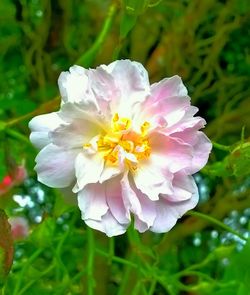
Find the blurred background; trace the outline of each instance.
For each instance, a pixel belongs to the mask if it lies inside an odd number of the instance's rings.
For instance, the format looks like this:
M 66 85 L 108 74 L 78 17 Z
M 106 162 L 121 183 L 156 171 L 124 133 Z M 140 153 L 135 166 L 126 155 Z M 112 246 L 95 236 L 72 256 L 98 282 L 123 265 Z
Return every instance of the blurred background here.
M 1 0 L 0 5 L 0 213 L 0 294 L 10 295 L 59 294 L 156 295 L 248 295 L 250 288 L 250 245 L 248 241 L 250 226 L 250 145 L 249 141 L 250 123 L 250 6 L 248 0 L 161 0 L 122 0 L 118 1 L 86 0 Z M 193 104 L 199 107 L 199 113 L 208 123 L 204 131 L 215 145 L 207 166 L 195 176 L 200 192 L 200 201 L 195 213 L 188 214 L 181 219 L 173 230 L 166 234 L 136 233 L 131 227 L 126 235 L 110 238 L 96 232 L 90 242 L 78 208 L 65 202 L 59 190 L 50 189 L 37 182 L 33 168 L 36 151 L 29 142 L 28 122 L 33 116 L 56 110 L 60 104 L 57 80 L 60 73 L 75 63 L 90 68 L 120 58 L 127 58 L 141 62 L 148 70 L 151 83 L 176 74 L 180 75 L 188 89 Z

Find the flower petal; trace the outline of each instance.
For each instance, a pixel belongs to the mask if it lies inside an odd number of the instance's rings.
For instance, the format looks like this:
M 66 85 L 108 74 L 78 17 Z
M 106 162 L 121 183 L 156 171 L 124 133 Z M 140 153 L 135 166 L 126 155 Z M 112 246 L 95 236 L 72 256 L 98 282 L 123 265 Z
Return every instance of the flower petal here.
M 92 138 L 97 134 L 101 133 L 102 129 L 97 125 L 91 121 L 82 119 L 78 119 L 67 125 L 62 125 L 57 128 L 49 134 L 52 142 L 53 144 L 64 147 L 65 148 L 76 148 L 74 147 L 82 148 L 84 144 L 89 143 Z
M 181 172 L 174 174 L 173 185 L 173 194 L 164 196 L 167 200 L 174 202 L 178 202 L 185 201 L 191 198 L 192 196 L 196 191 L 196 185 L 192 176 L 186 174 L 182 172 Z
M 116 177 L 105 182 L 105 189 L 107 202 L 109 207 L 110 211 L 112 214 L 120 224 L 126 224 L 130 223 L 130 216 L 128 208 L 125 207 L 122 196 L 122 190 L 121 186 L 120 177 Z
M 55 129 L 59 126 L 65 122 L 60 118 L 56 112 L 51 113 L 37 116 L 32 119 L 29 123 L 29 127 L 31 131 L 30 139 L 33 145 L 40 149 L 41 149 L 51 142 L 49 137 L 48 136 L 48 132 Z
M 198 195 L 198 190 L 196 185 L 195 191 L 190 199 L 180 202 L 175 202 L 169 201 L 164 198 L 160 198 L 160 200 L 155 202 L 156 209 L 157 215 L 156 213 L 156 218 L 153 225 L 151 226 L 150 230 L 157 233 L 161 233 L 169 231 L 176 223 L 178 219 L 184 215 L 188 210 L 192 209 L 197 205 L 199 196 Z
M 35 169 L 38 175 L 38 180 L 49 187 L 62 188 L 69 186 L 73 182 L 74 178 L 74 164 L 76 155 L 79 150 L 65 150 L 52 144 L 49 144 L 40 151 L 35 160 L 37 164 L 36 163 Z
M 90 219 L 98 220 L 101 221 L 102 217 L 108 210 L 108 206 L 106 200 L 105 189 L 103 189 L 103 185 L 102 185 L 98 183 L 93 183 L 95 184 L 89 184 L 85 186 L 85 188 L 78 192 L 78 205 L 81 211 L 83 220 Z
M 165 171 L 165 176 L 163 172 L 159 167 L 159 166 L 154 165 L 151 160 L 150 164 L 148 164 L 140 165 L 137 169 L 133 175 L 136 187 L 143 193 L 148 196 L 150 200 L 154 201 L 159 199 L 159 194 L 171 194 L 172 192 L 171 175 L 169 174 L 167 178 L 166 175 L 167 171 Z
M 87 70 L 79 66 L 75 65 L 69 69 L 69 72 L 62 72 L 59 77 L 58 82 L 59 87 L 62 98 L 64 102 L 78 102 L 86 100 L 88 96 L 87 97 L 88 83 Z
M 103 65 L 102 68 L 112 75 L 116 86 L 120 94 L 116 99 L 113 99 L 111 107 L 113 112 L 118 112 L 121 117 L 132 117 L 137 104 L 145 100 L 146 97 L 149 93 L 150 89 L 147 71 L 145 69 L 141 64 L 136 62 L 132 62 L 129 60 L 118 60 L 106 66 Z
M 190 128 L 182 132 L 178 132 L 171 135 L 173 137 L 174 137 L 178 138 L 191 145 L 193 149 L 192 155 L 193 153 L 192 162 L 190 166 L 191 167 L 186 168 L 187 175 L 188 174 L 193 174 L 197 172 L 204 167 L 208 160 L 209 155 L 212 149 L 212 144 L 211 142 L 204 133 L 200 131 L 196 131 L 196 128 Z
M 170 97 L 176 97 L 187 96 L 187 90 L 183 83 L 181 78 L 176 75 L 170 78 L 166 78 L 155 84 L 151 85 L 151 92 L 150 99 L 155 102 Z
M 73 187 L 73 192 L 76 193 L 83 189 L 87 184 L 93 183 L 97 183 L 103 170 L 104 161 L 102 157 L 98 154 L 92 154 L 92 155 L 84 153 L 85 152 L 80 152 L 77 156 L 75 162 L 75 174 L 77 181 L 77 182 L 74 188 Z
M 169 171 L 175 173 L 187 167 L 190 167 L 192 160 L 192 151 L 193 151 L 191 146 L 178 139 L 167 136 L 163 134 L 157 133 L 153 133 L 150 137 L 150 144 L 152 151 L 150 158 L 154 166 L 162 166 Z
M 88 219 L 84 220 L 86 224 L 90 227 L 105 233 L 108 237 L 116 236 L 125 233 L 128 226 L 129 225 L 121 224 L 114 218 L 114 217 L 110 211 L 109 211 L 103 216 L 101 221 L 94 220 L 92 219 Z

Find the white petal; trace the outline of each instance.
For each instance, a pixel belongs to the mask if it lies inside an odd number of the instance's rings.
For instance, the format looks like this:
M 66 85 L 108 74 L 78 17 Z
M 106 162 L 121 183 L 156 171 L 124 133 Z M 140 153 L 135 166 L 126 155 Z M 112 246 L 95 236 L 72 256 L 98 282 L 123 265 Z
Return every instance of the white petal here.
M 96 135 L 101 133 L 102 130 L 101 130 L 99 126 L 92 122 L 88 120 L 80 119 L 78 119 L 67 125 L 62 125 L 53 131 L 49 134 L 52 142 L 56 145 L 61 146 L 67 148 L 73 148 L 75 147 L 82 148 L 84 144 L 89 143 L 92 138 Z
M 80 152 L 77 156 L 75 163 L 75 173 L 77 181 L 77 183 L 73 190 L 75 193 L 81 190 L 88 184 L 93 183 L 97 183 L 103 170 L 104 161 L 102 157 L 98 154 L 88 155 L 90 154 L 85 154 L 84 152 Z
M 64 102 L 78 102 L 83 101 L 87 99 L 87 93 L 88 83 L 87 70 L 79 66 L 74 66 L 70 68 L 69 72 L 62 72 L 59 77 L 58 82 L 59 87 L 62 98 Z
M 82 215 L 82 219 L 84 220 L 88 219 L 101 220 L 103 215 L 108 211 L 108 206 L 106 200 L 105 190 L 102 185 L 98 183 L 93 183 L 95 184 L 89 184 L 85 186 L 86 187 L 79 192 L 78 193 L 78 205 L 81 211 Z
M 145 69 L 141 64 L 136 62 L 132 62 L 129 60 L 119 60 L 114 62 L 107 66 L 102 65 L 102 68 L 112 75 L 116 86 L 120 94 L 111 103 L 111 108 L 113 112 L 118 112 L 121 117 L 132 117 L 138 103 L 144 101 L 146 97 L 149 93 L 150 89 L 147 71 Z
M 168 177 L 167 178 L 166 173 L 165 171 L 165 176 L 160 169 L 151 162 L 151 163 L 146 164 L 142 165 L 138 165 L 138 167 L 133 176 L 135 183 L 136 187 L 143 193 L 148 196 L 149 199 L 154 201 L 159 199 L 159 194 L 171 194 L 172 192 L 172 183 L 171 185 L 172 178 L 170 173 Z
M 65 122 L 60 118 L 56 112 L 51 113 L 37 116 L 32 119 L 29 123 L 29 127 L 31 130 L 30 141 L 31 139 L 32 144 L 36 146 L 37 148 L 41 149 L 45 146 L 50 143 L 50 140 L 48 136 L 48 132 L 55 129 L 59 126 Z
M 38 175 L 38 180 L 43 183 L 50 187 L 63 188 L 69 186 L 73 181 L 75 177 L 74 174 L 74 164 L 76 155 L 79 150 L 65 150 L 52 144 L 49 144 L 40 151 L 35 160 L 37 164 L 36 163 L 35 169 Z
M 128 226 L 129 225 L 120 224 L 114 217 L 110 211 L 108 211 L 102 218 L 102 220 L 100 221 L 90 219 L 86 219 L 85 222 L 90 227 L 105 233 L 108 237 L 117 236 L 122 234 L 125 233 Z

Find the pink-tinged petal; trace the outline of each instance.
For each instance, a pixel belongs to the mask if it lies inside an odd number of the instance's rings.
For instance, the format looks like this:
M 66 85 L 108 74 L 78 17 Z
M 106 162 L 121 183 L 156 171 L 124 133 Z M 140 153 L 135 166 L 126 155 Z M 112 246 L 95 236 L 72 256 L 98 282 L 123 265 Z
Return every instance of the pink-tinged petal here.
M 154 201 L 159 199 L 159 194 L 171 194 L 172 192 L 171 174 L 167 175 L 170 177 L 166 177 L 167 171 L 163 171 L 159 166 L 154 165 L 153 161 L 149 161 L 149 162 L 143 165 L 139 165 L 137 169 L 133 174 L 133 176 L 135 183 L 136 187 L 143 193 L 148 196 L 150 200 Z M 152 156 L 151 159 L 152 160 Z
M 135 220 L 134 225 L 136 229 L 140 232 L 144 232 L 150 228 L 153 224 L 156 217 L 156 214 L 155 201 L 150 200 L 149 198 L 138 189 L 137 188 L 132 180 L 130 178 L 130 184 L 139 202 L 140 206 L 140 210 L 138 210 L 134 212 L 135 216 Z
M 49 137 L 48 136 L 48 132 L 55 129 L 65 122 L 60 118 L 56 112 L 51 113 L 37 116 L 32 119 L 29 123 L 29 127 L 31 131 L 30 139 L 33 145 L 40 149 L 41 149 L 51 142 Z
M 105 188 L 106 198 L 110 211 L 112 214 L 120 224 L 128 224 L 130 221 L 130 216 L 128 208 L 125 207 L 122 196 L 122 189 L 120 179 L 120 177 L 116 177 L 105 182 Z
M 156 216 L 155 206 L 153 202 L 145 195 L 141 191 L 137 189 L 131 176 L 128 177 L 126 173 L 121 181 L 121 185 L 123 202 L 125 206 L 127 215 L 129 211 L 133 213 L 135 217 L 135 228 L 142 232 L 148 229 L 153 223 Z
M 104 159 L 98 154 L 88 154 L 83 152 L 79 152 L 77 156 L 75 162 L 75 174 L 77 181 L 77 182 L 74 188 L 73 187 L 73 192 L 76 193 L 84 188 L 87 184 L 99 182 L 100 176 L 103 170 L 104 163 Z
M 79 66 L 74 66 L 69 69 L 69 72 L 62 72 L 59 77 L 58 82 L 59 87 L 62 98 L 64 102 L 77 102 L 84 101 L 88 99 L 89 99 L 87 91 L 88 89 L 88 83 L 87 70 Z
M 192 209 L 197 205 L 199 197 L 198 194 L 198 190 L 196 186 L 196 189 L 191 198 L 185 201 L 179 202 L 175 202 L 169 201 L 162 197 L 159 201 L 155 202 L 156 209 L 157 215 L 156 213 L 156 218 L 153 225 L 151 226 L 150 230 L 157 233 L 161 233 L 168 232 L 176 223 L 178 219 L 184 215 L 187 211 Z
M 157 83 L 153 84 L 151 87 L 151 91 L 150 100 L 154 102 L 159 101 L 163 99 L 165 99 L 169 97 L 176 97 L 187 96 L 187 90 L 183 83 L 181 78 L 176 75 L 170 78 L 166 78 Z
M 78 152 L 78 149 L 70 150 L 65 150 L 52 144 L 49 144 L 40 151 L 35 160 L 37 164 L 36 163 L 35 169 L 38 175 L 38 180 L 49 187 L 62 188 L 69 186 L 73 181 L 75 177 L 74 172 L 74 164 L 76 156 Z
M 210 152 L 211 152 L 212 148 L 212 144 L 211 142 L 206 135 L 202 132 L 197 132 L 197 141 L 195 145 L 193 147 L 193 152 L 192 165 L 188 168 L 186 170 L 189 174 L 193 174 L 197 172 L 205 166 L 208 160 Z
M 94 220 L 92 219 L 88 219 L 84 220 L 86 224 L 90 227 L 105 233 L 108 237 L 116 236 L 125 233 L 128 226 L 128 224 L 120 224 L 114 217 L 110 211 L 109 211 L 103 216 L 101 221 Z
M 150 137 L 150 145 L 152 150 L 152 154 L 150 155 L 150 159 L 155 166 L 163 166 L 172 173 L 175 173 L 187 167 L 190 167 L 192 160 L 192 147 L 188 144 L 186 144 L 182 141 L 178 139 L 167 136 L 163 134 L 157 133 L 153 133 Z
M 198 110 L 198 108 L 191 106 L 190 107 L 186 109 L 185 114 L 181 120 L 175 124 L 166 128 L 164 131 L 165 134 L 170 134 L 183 131 L 190 128 L 194 128 L 197 130 L 204 127 L 206 123 L 206 121 L 202 118 L 198 116 L 194 117 Z
M 150 92 L 150 88 L 147 71 L 145 69 L 141 64 L 136 62 L 132 62 L 129 60 L 118 60 L 106 66 L 103 65 L 102 68 L 112 75 L 116 87 L 120 94 L 120 95 L 111 101 L 111 108 L 114 113 L 118 112 L 121 117 L 133 117 L 136 107 L 140 102 L 144 101 L 146 97 Z
M 93 183 L 95 184 L 89 184 L 85 186 L 85 188 L 78 192 L 78 205 L 81 211 L 83 220 L 90 219 L 98 220 L 101 221 L 102 217 L 108 210 L 108 206 L 106 200 L 106 196 L 104 186 L 98 183 Z
M 195 194 L 197 189 L 193 177 L 182 172 L 181 172 L 174 174 L 173 185 L 173 194 L 171 195 L 164 195 L 163 197 L 167 199 L 169 201 L 178 202 L 185 201 L 191 198 L 193 194 Z
M 84 144 L 89 143 L 90 140 L 97 134 L 101 133 L 102 129 L 97 125 L 89 120 L 79 119 L 80 120 L 75 120 L 71 123 L 67 125 L 62 125 L 53 131 L 49 133 L 49 137 L 51 138 L 51 142 L 56 145 L 61 146 L 65 148 L 82 148 Z

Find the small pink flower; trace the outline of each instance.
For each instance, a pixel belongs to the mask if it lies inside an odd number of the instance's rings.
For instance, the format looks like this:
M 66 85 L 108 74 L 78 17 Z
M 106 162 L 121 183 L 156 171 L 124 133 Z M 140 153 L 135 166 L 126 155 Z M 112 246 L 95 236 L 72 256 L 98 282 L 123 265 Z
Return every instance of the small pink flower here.
M 12 234 L 14 240 L 18 240 L 23 239 L 27 237 L 29 232 L 29 226 L 26 218 L 22 217 L 12 217 L 8 219 L 11 226 L 11 230 Z
M 78 204 L 82 214 L 82 219 L 91 227 L 104 232 L 109 236 L 119 235 L 125 232 L 131 221 L 131 213 L 134 217 L 134 226 L 140 233 L 149 230 L 160 233 L 169 231 L 186 211 L 195 207 L 198 201 L 198 191 L 192 175 L 198 171 L 206 164 L 211 148 L 211 142 L 199 129 L 204 127 L 206 121 L 200 117 L 194 117 L 198 109 L 190 105 L 190 99 L 180 77 L 176 76 L 164 79 L 150 86 L 147 72 L 141 64 L 127 60 L 119 60 L 110 64 L 87 70 L 79 66 L 72 66 L 69 72 L 62 72 L 59 78 L 59 86 L 62 98 L 61 109 L 57 112 L 38 116 L 32 119 L 29 125 L 32 131 L 30 139 L 41 150 L 36 159 L 36 168 L 39 181 L 49 186 L 58 188 L 73 187 L 73 192 L 78 195 Z

